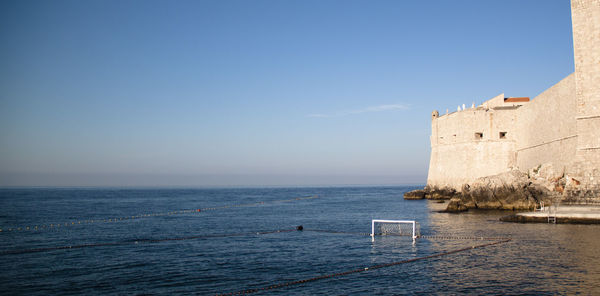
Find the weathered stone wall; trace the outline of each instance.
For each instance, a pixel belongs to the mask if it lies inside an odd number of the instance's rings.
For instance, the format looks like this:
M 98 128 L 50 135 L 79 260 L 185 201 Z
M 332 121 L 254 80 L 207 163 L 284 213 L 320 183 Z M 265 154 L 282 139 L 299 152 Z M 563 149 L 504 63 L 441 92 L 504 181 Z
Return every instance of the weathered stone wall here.
M 575 75 L 571 74 L 558 83 L 536 97 L 528 104 L 523 106 L 516 111 L 516 136 L 517 168 L 524 172 L 543 164 L 551 163 L 555 169 L 563 171 L 570 166 L 575 157 L 577 142 L 576 107 L 575 97 Z
M 514 166 L 516 162 L 515 155 L 515 111 L 517 107 L 512 107 L 497 109 L 488 109 L 480 107 L 463 110 L 439 117 L 432 116 L 431 157 L 428 178 L 428 186 L 441 188 L 448 187 L 460 190 L 463 184 L 482 176 L 492 175 L 504 172 L 510 167 Z
M 589 191 L 584 195 L 594 195 L 597 199 L 600 192 L 600 61 L 600 0 L 572 0 L 571 5 L 573 28 L 574 51 L 576 86 L 577 118 L 577 132 L 578 136 L 576 156 L 576 162 L 572 169 L 569 173 L 580 180 L 582 188 L 576 190 Z
M 428 179 L 428 186 L 438 188 L 449 187 L 461 191 L 463 185 L 471 182 L 478 178 L 500 174 L 512 169 L 518 169 L 525 173 L 538 166 L 550 164 L 556 172 L 565 172 L 574 162 L 577 145 L 577 134 L 575 96 L 575 75 L 571 74 L 558 83 L 535 98 L 530 103 L 519 106 L 503 106 L 489 103 L 498 100 L 498 96 L 476 108 L 472 108 L 442 116 L 432 115 L 431 155 Z M 484 106 L 495 106 L 489 109 Z M 481 138 L 476 137 L 481 134 Z

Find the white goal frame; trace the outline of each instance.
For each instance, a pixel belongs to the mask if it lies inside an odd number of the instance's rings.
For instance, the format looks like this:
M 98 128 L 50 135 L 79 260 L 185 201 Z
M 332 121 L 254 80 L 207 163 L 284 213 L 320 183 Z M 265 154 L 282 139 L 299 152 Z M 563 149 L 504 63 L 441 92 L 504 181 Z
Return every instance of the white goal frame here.
M 374 241 L 375 233 L 375 223 L 389 223 L 408 224 L 412 224 L 412 237 L 414 243 L 417 237 L 416 230 L 416 221 L 412 220 L 389 220 L 377 219 L 373 219 L 372 222 L 371 236 Z

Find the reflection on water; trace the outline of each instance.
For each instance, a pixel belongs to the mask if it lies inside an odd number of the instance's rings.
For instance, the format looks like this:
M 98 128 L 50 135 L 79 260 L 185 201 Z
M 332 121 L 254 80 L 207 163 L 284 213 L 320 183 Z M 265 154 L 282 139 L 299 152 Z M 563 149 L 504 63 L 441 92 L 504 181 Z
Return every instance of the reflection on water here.
M 439 292 L 452 291 L 458 293 L 472 293 L 479 294 L 488 291 L 515 294 L 531 293 L 536 294 L 576 293 L 600 295 L 600 225 L 530 224 L 505 223 L 497 220 L 508 212 L 478 211 L 470 211 L 466 213 L 455 214 L 432 212 L 429 217 L 431 230 L 440 233 L 449 233 L 459 235 L 505 236 L 513 238 L 510 243 L 460 253 L 432 261 L 432 286 L 437 288 Z M 437 253 L 446 250 L 452 245 L 447 242 L 432 241 L 431 246 Z M 429 201 L 428 206 L 432 211 L 439 210 L 440 205 Z M 463 241 L 457 241 L 453 244 L 458 247 L 469 244 Z M 477 244 L 480 242 L 474 241 L 468 243 Z

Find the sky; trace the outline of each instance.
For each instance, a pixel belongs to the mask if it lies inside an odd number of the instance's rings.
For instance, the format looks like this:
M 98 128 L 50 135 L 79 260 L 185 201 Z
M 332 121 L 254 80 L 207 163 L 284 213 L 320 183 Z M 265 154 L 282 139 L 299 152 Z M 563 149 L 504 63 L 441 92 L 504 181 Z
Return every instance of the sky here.
M 0 1 L 0 186 L 276 186 L 425 184 L 429 160 L 430 113 L 434 110 L 456 110 L 457 105 L 479 103 L 497 95 L 534 97 L 574 71 L 570 7 L 569 0 L 437 1 L 356 1 L 352 0 L 194 1 L 109 1 L 54 1 Z

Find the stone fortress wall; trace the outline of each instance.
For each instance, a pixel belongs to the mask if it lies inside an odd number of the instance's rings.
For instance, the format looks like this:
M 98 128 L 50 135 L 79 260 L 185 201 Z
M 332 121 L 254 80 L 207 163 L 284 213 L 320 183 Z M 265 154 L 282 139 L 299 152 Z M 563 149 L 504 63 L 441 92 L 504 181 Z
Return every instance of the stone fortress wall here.
M 526 171 L 541 164 L 551 163 L 555 169 L 564 172 L 574 159 L 577 145 L 576 116 L 575 102 L 573 98 L 575 93 L 575 76 L 571 74 L 558 83 L 534 98 L 531 103 L 523 106 L 517 110 L 517 134 L 516 149 L 517 159 L 516 168 Z
M 581 186 L 571 190 L 576 195 L 600 199 L 600 0 L 572 0 L 572 10 L 575 64 L 575 72 L 542 93 L 529 102 L 519 98 L 505 98 L 504 94 L 495 97 L 478 106 L 464 107 L 453 113 L 441 115 L 435 110 L 432 115 L 431 154 L 427 185 L 434 188 L 448 187 L 460 191 L 462 186 L 479 178 L 516 170 L 527 172 L 541 165 L 551 165 L 555 175 L 565 177 Z
M 572 0 L 571 5 L 573 29 L 577 114 L 576 118 L 577 132 L 577 148 L 575 162 L 570 173 L 582 180 L 582 187 L 587 191 L 600 192 L 600 88 L 600 0 Z
M 515 166 L 516 159 L 514 154 L 515 148 L 515 127 L 516 117 L 514 112 L 516 107 L 491 106 L 481 105 L 438 117 L 437 113 L 432 114 L 432 131 L 431 142 L 432 146 L 428 180 L 428 184 L 439 187 L 451 187 L 459 190 L 463 184 L 482 176 L 492 175 L 505 172 L 507 167 Z M 504 133 L 502 137 L 499 133 Z

